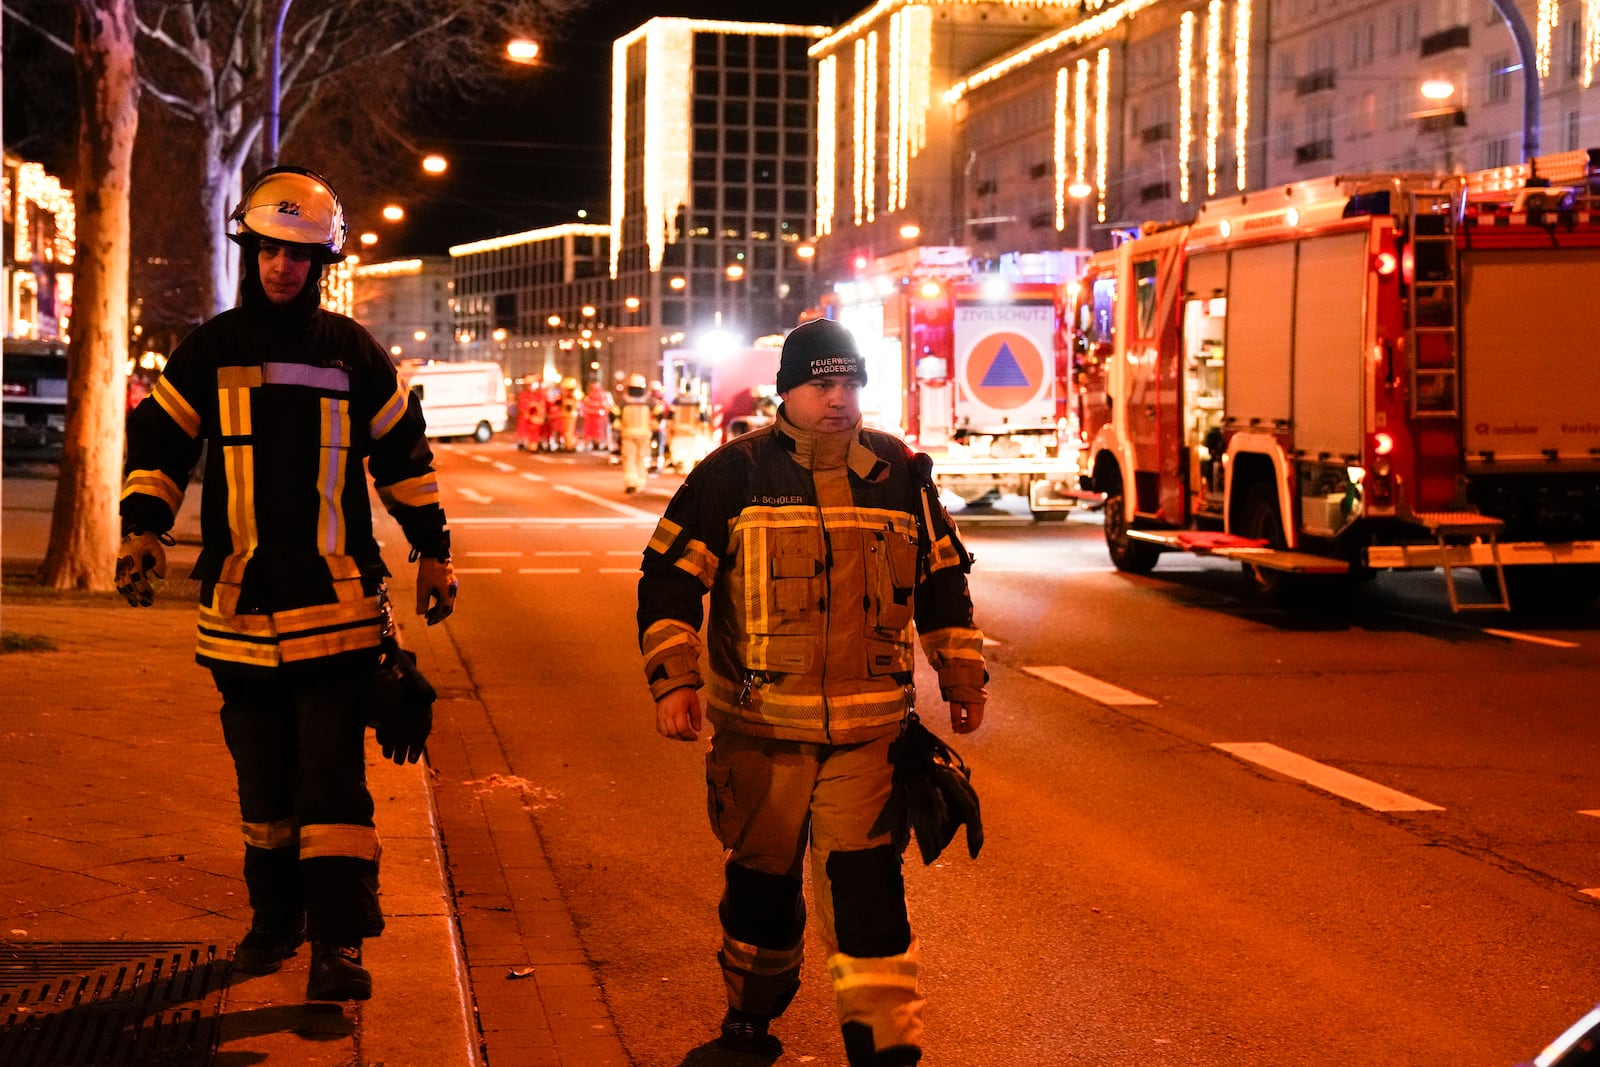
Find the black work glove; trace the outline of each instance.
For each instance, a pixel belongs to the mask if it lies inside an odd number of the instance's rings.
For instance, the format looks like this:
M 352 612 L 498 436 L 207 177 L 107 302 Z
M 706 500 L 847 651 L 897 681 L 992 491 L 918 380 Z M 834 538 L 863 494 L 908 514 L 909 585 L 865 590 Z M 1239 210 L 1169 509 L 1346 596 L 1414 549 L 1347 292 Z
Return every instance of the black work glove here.
M 437 692 L 416 667 L 415 655 L 389 639 L 384 645 L 381 661 L 367 693 L 368 715 L 384 758 L 393 760 L 397 765 L 418 762 L 433 726 L 432 706 Z

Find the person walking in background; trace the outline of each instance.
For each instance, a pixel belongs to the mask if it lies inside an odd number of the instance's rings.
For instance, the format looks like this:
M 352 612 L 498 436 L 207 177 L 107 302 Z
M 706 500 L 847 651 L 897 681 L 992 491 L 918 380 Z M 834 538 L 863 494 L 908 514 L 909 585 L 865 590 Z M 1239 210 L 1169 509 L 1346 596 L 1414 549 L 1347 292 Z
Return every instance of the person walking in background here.
M 592 451 L 610 451 L 610 403 L 600 382 L 596 380 L 590 382 L 580 406 L 582 427 L 583 448 Z
M 644 375 L 636 373 L 630 376 L 626 384 L 618 421 L 625 492 L 630 494 L 638 492 L 647 482 L 651 466 L 651 450 L 653 438 L 660 428 L 657 406 L 650 396 Z
M 578 383 L 575 378 L 567 377 L 561 383 L 558 401 L 550 416 L 558 421 L 559 451 L 576 452 L 578 445 L 579 410 L 581 399 L 578 392 Z
M 966 578 L 971 562 L 931 483 L 929 462 L 891 434 L 862 428 L 858 393 L 867 376 L 854 340 L 845 328 L 825 318 L 800 325 L 784 341 L 776 383 L 783 402 L 774 424 L 736 438 L 707 456 L 685 477 L 644 552 L 638 595 L 639 640 L 660 734 L 671 739 L 696 741 L 707 719 L 714 729 L 705 763 L 712 827 L 726 853 L 719 956 L 728 1000 L 718 1043 L 735 1050 L 771 1052 L 770 1022 L 782 1014 L 799 988 L 805 915 L 801 876 L 809 844 L 811 884 L 849 1065 L 911 1065 L 920 1061 L 923 999 L 918 988 L 918 946 L 908 918 L 902 869 L 905 815 L 888 816 L 893 771 L 887 753 L 912 708 L 913 634 L 937 673 L 954 731 L 968 733 L 983 721 L 987 675 Z M 703 598 L 710 592 L 708 675 L 701 674 Z
M 545 410 L 546 404 L 541 383 L 531 378 L 524 379 L 517 396 L 517 449 L 527 451 L 538 451 L 541 447 L 544 430 Z
M 417 563 L 417 610 L 432 626 L 451 614 L 457 594 L 449 536 L 420 404 L 399 381 L 388 355 L 357 322 L 320 308 L 322 268 L 340 259 L 347 226 L 337 195 L 322 177 L 298 167 L 275 167 L 253 179 L 229 220 L 242 256 L 241 304 L 200 325 L 175 349 L 152 393 L 130 416 L 121 516 L 124 537 L 116 567 L 118 589 L 134 606 L 150 605 L 191 471 L 205 451 L 200 554 L 192 575 L 201 584 L 197 662 L 210 669 L 220 694 L 223 734 L 235 766 L 244 834 L 244 877 L 254 918 L 234 957 L 234 969 L 249 974 L 274 973 L 308 936 L 312 943 L 306 997 L 318 1000 L 367 1000 L 373 987 L 360 948 L 385 927 L 378 898 L 379 844 L 365 773 L 366 686 L 374 673 L 387 612 L 386 568 L 373 532 L 367 476 L 402 529 Z M 418 758 L 426 727 L 403 741 L 401 758 Z

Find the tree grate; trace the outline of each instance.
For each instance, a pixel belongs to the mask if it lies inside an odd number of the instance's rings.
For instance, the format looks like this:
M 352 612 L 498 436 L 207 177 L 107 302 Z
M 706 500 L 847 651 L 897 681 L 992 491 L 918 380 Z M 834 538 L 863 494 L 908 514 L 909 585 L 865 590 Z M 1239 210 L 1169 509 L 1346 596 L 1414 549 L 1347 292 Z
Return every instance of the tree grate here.
M 143 1067 L 208 1067 L 219 1043 L 221 1002 L 232 960 L 214 944 L 177 942 L 69 942 L 25 943 L 0 941 L 0 1063 L 10 1067 L 100 1067 L 104 1065 L 139 1065 Z

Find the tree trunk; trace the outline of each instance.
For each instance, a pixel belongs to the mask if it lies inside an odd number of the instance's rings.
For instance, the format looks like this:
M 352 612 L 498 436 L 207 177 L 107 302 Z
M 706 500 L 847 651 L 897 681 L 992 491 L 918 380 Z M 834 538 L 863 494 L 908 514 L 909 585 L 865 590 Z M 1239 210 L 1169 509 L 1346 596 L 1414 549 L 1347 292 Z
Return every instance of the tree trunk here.
M 114 585 L 114 558 L 119 539 L 117 509 L 125 435 L 126 369 L 128 354 L 128 274 L 130 266 L 130 180 L 140 92 L 135 65 L 136 24 L 133 0 L 77 0 L 74 54 L 81 114 L 77 172 L 74 184 L 76 239 L 70 331 L 67 421 L 47 554 L 41 569 L 40 583 L 56 589 L 111 590 Z
M 232 230 L 227 217 L 237 204 L 242 191 L 240 169 L 224 158 L 223 147 L 227 139 L 226 131 L 207 123 L 204 132 L 204 148 L 205 174 L 202 186 L 198 191 L 198 214 L 194 223 L 204 229 L 200 276 L 204 291 L 201 306 L 204 317 L 210 318 L 234 306 L 237 300 L 239 280 L 235 247 L 227 237 Z

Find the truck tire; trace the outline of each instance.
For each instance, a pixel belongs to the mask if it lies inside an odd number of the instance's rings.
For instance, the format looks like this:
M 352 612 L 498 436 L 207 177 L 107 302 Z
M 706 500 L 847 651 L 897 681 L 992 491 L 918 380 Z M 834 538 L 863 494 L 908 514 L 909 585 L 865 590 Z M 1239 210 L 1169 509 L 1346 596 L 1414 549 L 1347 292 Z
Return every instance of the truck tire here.
M 1253 485 L 1246 494 L 1241 508 L 1239 534 L 1244 537 L 1266 541 L 1271 549 L 1287 548 L 1276 493 L 1272 484 L 1264 481 Z M 1244 563 L 1243 571 L 1257 600 L 1272 607 L 1288 607 L 1293 603 L 1303 583 L 1303 579 L 1287 572 L 1259 567 Z
M 1504 568 L 1512 613 L 1528 617 L 1558 617 L 1578 614 L 1589 608 L 1600 596 L 1600 565 L 1583 564 L 1579 565 L 1544 565 L 1510 566 Z M 1493 568 L 1479 568 L 1479 576 L 1490 595 L 1498 597 L 1500 593 L 1499 584 Z
M 490 424 L 486 421 L 482 421 L 477 425 L 472 436 L 477 443 L 486 443 L 490 441 L 493 434 L 493 430 Z
M 1143 574 L 1151 572 L 1159 557 L 1160 549 L 1155 545 L 1128 537 L 1128 525 L 1125 517 L 1123 489 L 1120 485 L 1111 490 L 1107 495 L 1104 507 L 1104 534 L 1109 554 L 1116 569 L 1126 573 Z

